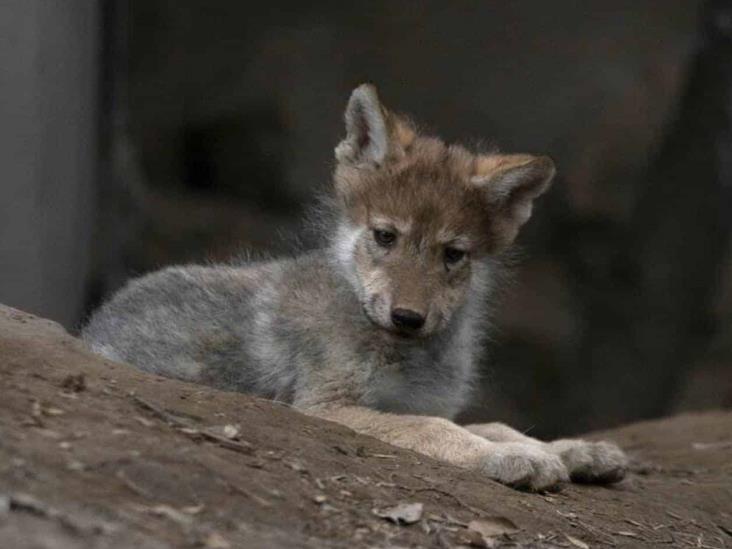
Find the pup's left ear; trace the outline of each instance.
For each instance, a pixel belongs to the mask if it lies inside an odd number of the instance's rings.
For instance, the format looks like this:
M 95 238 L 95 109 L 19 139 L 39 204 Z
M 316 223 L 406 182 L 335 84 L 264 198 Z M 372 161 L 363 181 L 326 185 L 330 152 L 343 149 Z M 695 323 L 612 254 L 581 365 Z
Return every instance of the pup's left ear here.
M 416 133 L 411 123 L 387 110 L 381 103 L 375 86 L 363 83 L 352 92 L 344 114 L 344 119 L 347 133 L 346 137 L 335 149 L 336 160 L 342 165 L 376 168 L 382 166 L 390 159 L 400 158 L 406 149 L 415 139 Z
M 554 163 L 548 156 L 516 155 L 486 155 L 477 157 L 470 183 L 483 190 L 485 202 L 491 213 L 491 238 L 495 251 L 501 251 L 510 245 L 516 237 L 520 228 L 531 217 L 533 201 L 547 190 L 550 186 L 556 171 Z

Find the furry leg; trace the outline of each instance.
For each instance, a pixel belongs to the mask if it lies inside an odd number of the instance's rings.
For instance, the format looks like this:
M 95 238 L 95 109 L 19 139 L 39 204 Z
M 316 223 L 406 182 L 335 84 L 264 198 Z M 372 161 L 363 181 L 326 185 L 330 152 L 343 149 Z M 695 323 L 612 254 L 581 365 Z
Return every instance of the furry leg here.
M 396 446 L 416 451 L 436 459 L 456 465 L 481 471 L 490 478 L 511 486 L 538 491 L 549 490 L 568 480 L 567 470 L 562 462 L 556 455 L 544 450 L 539 446 L 516 443 L 494 443 L 474 434 L 446 419 L 437 417 L 388 414 L 355 406 L 308 409 L 304 412 L 346 425 L 358 432 L 369 435 Z

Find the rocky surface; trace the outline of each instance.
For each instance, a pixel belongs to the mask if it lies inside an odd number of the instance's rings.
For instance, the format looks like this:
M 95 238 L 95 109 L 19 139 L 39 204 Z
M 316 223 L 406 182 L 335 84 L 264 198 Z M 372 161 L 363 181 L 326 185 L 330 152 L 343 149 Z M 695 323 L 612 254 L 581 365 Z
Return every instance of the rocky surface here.
M 514 491 L 476 475 L 359 435 L 339 425 L 306 417 L 286 407 L 241 394 L 227 393 L 146 374 L 94 356 L 56 324 L 13 309 L 0 307 L 0 548 L 23 548 L 202 547 L 212 549 L 259 547 L 571 547 L 680 547 L 719 548 L 732 546 L 732 412 L 710 412 L 636 424 L 591 436 L 609 438 L 621 444 L 633 458 L 633 471 L 623 483 L 610 488 L 573 485 L 556 494 L 531 494 Z

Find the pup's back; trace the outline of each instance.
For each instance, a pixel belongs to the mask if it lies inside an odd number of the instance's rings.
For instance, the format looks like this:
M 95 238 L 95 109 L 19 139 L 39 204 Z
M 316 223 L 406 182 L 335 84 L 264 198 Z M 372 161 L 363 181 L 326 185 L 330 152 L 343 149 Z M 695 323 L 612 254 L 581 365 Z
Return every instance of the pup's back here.
M 133 280 L 94 314 L 82 333 L 83 339 L 97 352 L 111 359 L 128 362 L 144 370 L 192 381 L 200 381 L 202 352 L 206 348 L 220 359 L 240 362 L 247 359 L 241 356 L 242 348 L 240 339 L 245 333 L 240 328 L 252 306 L 255 286 L 258 278 L 264 275 L 266 268 L 253 269 L 249 272 L 228 267 L 187 266 L 170 268 Z
M 322 342 L 336 338 L 354 341 L 369 336 L 363 333 L 364 322 L 357 301 L 325 250 L 320 250 L 299 257 L 240 266 L 229 265 L 172 267 L 133 280 L 93 314 L 82 332 L 82 337 L 94 351 L 110 359 L 129 363 L 145 371 L 226 389 L 253 393 L 265 397 L 291 401 L 298 374 L 296 363 L 306 355 L 322 353 Z

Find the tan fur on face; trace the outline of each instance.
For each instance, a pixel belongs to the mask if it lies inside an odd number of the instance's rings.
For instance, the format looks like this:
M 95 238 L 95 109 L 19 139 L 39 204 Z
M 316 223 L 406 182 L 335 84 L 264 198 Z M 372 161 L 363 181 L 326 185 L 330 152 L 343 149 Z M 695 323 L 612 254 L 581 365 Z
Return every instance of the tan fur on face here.
M 387 116 L 389 121 L 389 127 L 392 137 L 404 151 L 413 143 L 417 136 L 417 133 L 412 123 L 403 117 L 387 112 Z
M 489 177 L 499 172 L 527 165 L 533 161 L 536 157 L 526 154 L 511 154 L 507 155 L 499 154 L 490 154 L 486 155 L 476 155 L 473 170 L 473 177 Z
M 448 146 L 436 138 L 415 137 L 403 157 L 377 169 L 367 169 L 339 163 L 335 172 L 336 188 L 350 218 L 360 224 L 368 224 L 369 216 L 378 215 L 395 219 L 415 219 L 429 234 L 448 233 L 469 238 L 474 252 L 480 255 L 498 251 L 492 240 L 491 224 L 498 208 L 487 199 L 485 189 L 471 182 L 473 177 L 486 173 L 486 167 L 492 165 L 497 172 L 501 163 L 498 157 L 474 155 L 459 145 Z
M 552 159 L 524 154 L 475 154 L 458 145 L 448 146 L 439 139 L 419 135 L 410 120 L 389 111 L 380 102 L 376 88 L 371 85 L 362 85 L 355 89 L 348 103 L 345 116 L 348 135 L 336 148 L 337 166 L 335 174 L 336 190 L 350 215 L 363 218 L 364 213 L 353 212 L 357 208 L 369 210 L 373 206 L 401 210 L 393 214 L 404 216 L 405 212 L 417 217 L 427 211 L 458 213 L 450 217 L 450 223 L 465 223 L 463 229 L 476 236 L 476 252 L 492 253 L 501 251 L 512 243 L 520 227 L 530 218 L 533 201 L 548 189 L 555 172 Z
M 360 229 L 351 251 L 365 313 L 376 323 L 386 328 L 391 328 L 390 312 L 397 308 L 408 309 L 426 317 L 423 333 L 428 334 L 445 326 L 465 300 L 470 287 L 471 264 L 506 248 L 514 239 L 520 227 L 530 217 L 532 200 L 546 190 L 553 175 L 553 165 L 550 160 L 529 155 L 476 154 L 459 145 L 447 145 L 439 139 L 419 135 L 411 122 L 388 111 L 380 102 L 374 86 L 361 86 L 354 91 L 346 111 L 348 135 L 336 149 L 335 187 L 348 223 Z M 398 234 L 397 242 L 387 250 L 374 242 L 373 229 L 387 230 Z M 448 246 L 467 251 L 468 258 L 449 268 L 445 261 L 445 250 Z
M 471 270 L 468 260 L 448 271 L 444 264 L 442 246 L 420 235 L 418 225 L 414 233 L 400 233 L 399 239 L 392 248 L 385 250 L 375 243 L 369 231 L 360 239 L 354 251 L 354 264 L 362 285 L 362 304 L 367 315 L 376 323 L 386 328 L 391 329 L 390 315 L 393 308 L 409 309 L 422 315 L 427 319 L 421 335 L 427 335 L 444 327 L 456 310 L 462 303 L 469 288 Z

